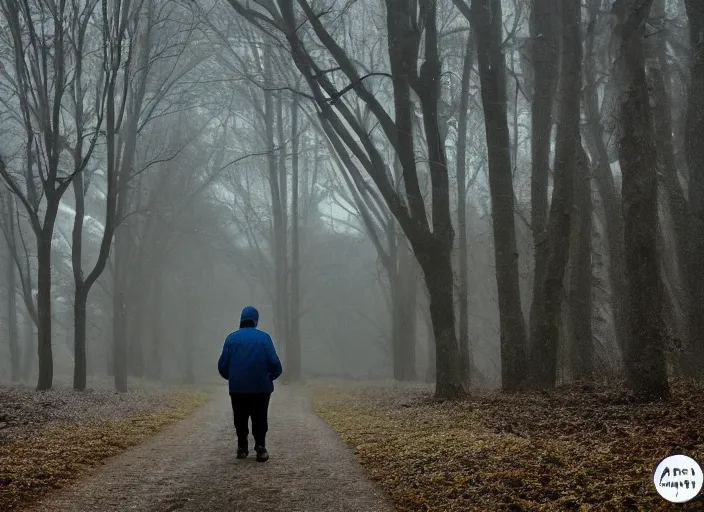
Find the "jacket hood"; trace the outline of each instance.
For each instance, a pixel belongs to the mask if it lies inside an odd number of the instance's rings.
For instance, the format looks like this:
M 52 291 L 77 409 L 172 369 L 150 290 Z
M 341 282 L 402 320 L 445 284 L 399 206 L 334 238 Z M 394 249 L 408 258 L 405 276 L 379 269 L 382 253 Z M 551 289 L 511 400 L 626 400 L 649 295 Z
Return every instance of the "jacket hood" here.
M 250 320 L 254 322 L 256 328 L 258 324 L 259 314 L 255 308 L 251 306 L 248 306 L 243 309 L 241 313 L 240 322 L 242 322 L 246 320 Z

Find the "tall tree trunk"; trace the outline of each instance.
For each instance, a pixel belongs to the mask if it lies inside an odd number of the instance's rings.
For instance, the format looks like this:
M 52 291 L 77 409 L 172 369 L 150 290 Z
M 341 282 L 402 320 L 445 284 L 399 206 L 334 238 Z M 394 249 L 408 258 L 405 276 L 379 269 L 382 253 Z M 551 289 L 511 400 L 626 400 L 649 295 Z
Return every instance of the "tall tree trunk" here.
M 581 142 L 579 133 L 582 48 L 580 37 L 580 0 L 564 0 L 562 6 L 562 65 L 560 91 L 560 107 L 556 143 L 554 188 L 549 215 L 544 268 L 535 274 L 543 280 L 535 285 L 539 293 L 534 296 L 531 311 L 531 359 L 529 385 L 538 388 L 552 388 L 556 385 L 560 318 L 564 277 L 569 252 L 570 222 L 574 185 L 575 163 L 578 147 Z
M 82 390 L 86 389 L 87 371 L 86 346 L 87 301 L 87 293 L 81 284 L 80 288 L 77 284 L 74 295 L 74 375 L 73 386 L 75 390 Z
M 608 272 L 611 289 L 611 303 L 616 343 L 623 354 L 629 338 L 627 320 L 628 297 L 625 274 L 624 229 L 621 198 L 615 184 L 604 139 L 604 129 L 601 123 L 598 99 L 598 87 L 595 66 L 597 57 L 594 52 L 596 20 L 600 10 L 601 0 L 588 0 L 589 21 L 585 49 L 586 53 L 585 66 L 585 95 L 584 99 L 586 120 L 585 137 L 589 151 L 594 161 L 594 170 L 595 182 L 604 207 L 606 219 L 606 232 L 608 243 Z
M 653 0 L 630 0 L 620 3 L 618 12 L 621 43 L 617 72 L 620 76 L 621 102 L 619 153 L 623 178 L 623 209 L 625 229 L 626 271 L 630 305 L 628 316 L 631 337 L 626 349 L 625 363 L 628 377 L 637 395 L 646 400 L 668 397 L 669 393 L 664 353 L 664 341 L 662 323 L 662 286 L 657 254 L 657 194 L 656 153 L 646 77 L 644 48 L 645 26 Z
M 696 0 L 684 0 L 690 26 L 690 80 L 687 109 L 686 130 L 686 155 L 689 172 L 689 199 L 692 227 L 691 231 L 693 271 L 688 280 L 691 286 L 692 307 L 690 310 L 689 331 L 693 336 L 687 349 L 687 365 L 685 369 L 687 376 L 704 379 L 704 268 L 700 263 L 704 258 L 704 3 Z
M 501 0 L 472 0 L 472 23 L 476 37 L 482 100 L 484 111 L 486 137 L 488 149 L 489 180 L 492 208 L 497 285 L 499 300 L 502 376 L 502 386 L 505 391 L 515 391 L 523 380 L 525 364 L 526 333 L 520 298 L 518 266 L 518 254 L 515 229 L 514 202 L 509 135 L 507 120 L 505 62 L 502 47 L 502 21 Z
M 419 75 L 419 93 L 423 115 L 423 122 L 428 154 L 431 185 L 432 219 L 432 236 L 427 244 L 416 244 L 416 253 L 424 273 L 430 297 L 430 311 L 435 335 L 437 372 L 436 397 L 452 398 L 464 395 L 466 388 L 459 371 L 459 348 L 456 330 L 454 298 L 454 278 L 452 264 L 452 254 L 454 243 L 454 234 L 450 209 L 449 180 L 444 141 L 441 134 L 439 115 L 441 76 L 442 69 L 439 53 L 438 40 L 437 3 L 433 0 L 423 2 L 421 11 L 425 13 L 425 39 L 424 58 Z
M 275 137 L 275 114 L 273 92 L 264 90 L 264 103 L 265 127 L 267 147 L 268 176 L 272 207 L 273 227 L 272 254 L 274 262 L 274 319 L 277 342 L 287 351 L 288 347 L 286 313 L 283 309 L 287 307 L 286 298 L 283 293 L 283 282 L 287 277 L 283 264 L 282 254 L 286 255 L 286 248 L 282 246 L 284 242 L 284 232 L 286 227 L 283 223 L 282 201 L 281 195 L 287 193 L 280 188 L 280 173 L 286 170 L 277 167 Z M 264 73 L 266 77 L 272 77 L 270 49 L 266 49 L 264 57 Z M 278 150 L 282 152 L 286 149 L 282 147 Z
M 666 315 L 675 321 L 671 330 L 684 340 L 684 347 L 689 346 L 692 336 L 688 331 L 687 321 L 692 304 L 691 291 L 688 281 L 693 271 L 690 250 L 690 213 L 686 197 L 679 178 L 675 155 L 671 103 L 669 94 L 670 74 L 667 59 L 667 29 L 663 29 L 654 34 L 649 45 L 649 52 L 657 64 L 649 66 L 648 71 L 654 122 L 654 131 L 660 174 L 659 181 L 663 187 L 665 203 L 669 212 L 670 223 L 660 228 L 664 230 L 667 226 L 672 230 L 674 246 L 674 254 L 660 253 L 660 260 L 665 269 L 664 280 L 672 273 L 675 277 L 672 287 L 665 286 L 664 294 L 672 295 L 672 299 L 665 297 L 667 304 L 677 305 L 684 319 L 684 324 L 676 321 L 677 315 Z M 657 20 L 665 20 L 666 16 L 665 0 L 654 0 L 651 17 Z M 675 364 L 681 368 L 686 365 L 688 356 L 685 349 L 678 354 L 680 360 Z M 667 250 L 667 245 L 662 245 L 663 250 Z
M 38 377 L 37 390 L 51 389 L 53 382 L 52 326 L 51 301 L 52 275 L 51 261 L 53 229 L 58 211 L 59 202 L 53 198 L 47 198 L 47 209 L 44 220 L 44 224 L 37 237 L 37 250 L 38 268 L 37 291 L 38 341 Z
M 576 171 L 574 184 L 575 208 L 572 214 L 572 226 L 570 232 L 570 264 L 568 304 L 569 308 L 569 361 L 572 379 L 576 381 L 592 381 L 594 376 L 594 345 L 592 331 L 592 246 L 591 242 L 592 230 L 592 212 L 591 171 L 586 153 L 579 143 L 577 148 Z
M 469 307 L 468 298 L 469 272 L 468 267 L 467 216 L 466 212 L 467 200 L 466 155 L 470 80 L 473 63 L 473 36 L 471 31 L 468 35 L 463 64 L 463 69 L 458 124 L 457 165 L 459 249 L 458 253 L 459 263 L 459 334 L 460 368 L 462 377 L 468 385 L 471 381 L 471 354 L 469 335 Z
M 289 301 L 289 342 L 287 352 L 287 372 L 291 380 L 296 381 L 300 380 L 302 374 L 300 316 L 300 302 L 301 298 L 300 283 L 300 250 L 299 187 L 299 156 L 298 113 L 299 106 L 297 98 L 294 94 L 291 105 L 291 149 L 292 155 L 291 159 L 292 177 L 292 201 L 291 222 L 292 226 L 291 241 L 292 250 L 291 259 L 291 293 Z
M 82 234 L 85 215 L 85 178 L 82 171 L 74 177 L 73 183 L 75 208 L 74 223 L 72 234 L 72 267 L 74 279 L 74 366 L 73 387 L 77 390 L 84 390 L 86 386 L 86 371 L 87 367 L 86 352 L 87 291 L 84 286 L 84 279 L 82 267 L 82 243 L 83 239 Z M 80 148 L 80 141 L 76 147 Z
M 15 261 L 12 255 L 8 254 L 6 271 L 7 305 L 8 336 L 10 359 L 11 381 L 18 382 L 21 377 L 20 348 L 18 327 L 17 310 L 17 281 L 16 276 Z M 8 229 L 14 229 L 14 225 L 13 198 L 10 197 L 8 207 L 9 212 L 8 221 Z
M 557 4 L 556 0 L 534 0 L 530 20 L 531 54 L 535 79 L 531 108 L 531 154 L 532 160 L 531 183 L 531 221 L 534 249 L 534 267 L 532 299 L 529 317 L 531 325 L 535 320 L 536 308 L 541 303 L 539 299 L 545 279 L 544 275 L 548 254 L 547 234 L 548 212 L 548 187 L 550 171 L 550 157 L 553 105 L 558 76 L 559 48 L 559 30 Z

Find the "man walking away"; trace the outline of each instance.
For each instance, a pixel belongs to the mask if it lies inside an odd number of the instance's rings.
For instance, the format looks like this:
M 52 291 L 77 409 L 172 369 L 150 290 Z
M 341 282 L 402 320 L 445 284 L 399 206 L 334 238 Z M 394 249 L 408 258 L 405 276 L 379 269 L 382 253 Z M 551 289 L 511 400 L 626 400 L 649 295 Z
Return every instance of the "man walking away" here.
M 265 462 L 269 457 L 266 447 L 265 439 L 268 428 L 268 408 L 271 394 L 274 390 L 273 381 L 281 375 L 282 367 L 271 338 L 266 332 L 257 329 L 259 314 L 255 307 L 247 306 L 241 312 L 240 329 L 227 336 L 218 364 L 218 369 L 221 376 L 229 381 L 229 392 L 233 409 L 234 423 L 238 440 L 237 459 L 247 458 L 248 453 L 249 417 L 252 421 L 252 429 L 258 461 Z

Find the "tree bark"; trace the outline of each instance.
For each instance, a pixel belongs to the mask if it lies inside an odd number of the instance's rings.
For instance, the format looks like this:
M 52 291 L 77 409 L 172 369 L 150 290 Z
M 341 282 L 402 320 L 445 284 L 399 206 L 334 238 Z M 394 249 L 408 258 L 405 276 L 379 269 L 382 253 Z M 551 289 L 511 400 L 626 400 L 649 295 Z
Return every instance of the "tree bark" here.
M 52 273 L 51 250 L 54 225 L 58 211 L 59 200 L 47 197 L 47 208 L 44 220 L 44 224 L 37 239 L 38 244 L 37 251 L 38 266 L 37 293 L 38 339 L 38 377 L 37 390 L 51 389 L 53 382 L 52 326 L 51 303 Z
M 454 243 L 454 233 L 450 211 L 449 180 L 444 143 L 440 130 L 438 111 L 440 101 L 441 67 L 437 37 L 437 6 L 434 0 L 425 1 L 422 8 L 425 12 L 425 52 L 419 75 L 419 91 L 427 146 L 432 193 L 432 237 L 428 244 L 417 244 L 414 248 L 419 256 L 419 262 L 424 272 L 430 296 L 430 309 L 436 344 L 437 379 L 436 384 L 436 396 L 446 398 L 462 396 L 466 390 L 459 371 L 459 349 L 456 331 L 454 299 L 454 278 L 452 264 L 452 251 Z M 411 200 L 413 196 L 411 184 L 406 182 L 406 192 L 411 188 Z
M 687 349 L 685 373 L 690 377 L 704 379 L 704 267 L 700 264 L 704 257 L 704 3 L 696 0 L 684 0 L 690 26 L 690 80 L 687 109 L 685 144 L 687 162 L 689 170 L 689 199 L 692 227 L 691 231 L 693 272 L 688 281 L 691 286 L 692 307 L 690 310 L 689 331 L 693 336 Z
M 531 324 L 536 314 L 535 307 L 540 304 L 539 298 L 545 278 L 546 263 L 548 255 L 547 233 L 548 213 L 548 188 L 550 169 L 550 155 L 552 124 L 552 114 L 558 75 L 559 49 L 560 44 L 558 36 L 559 29 L 557 6 L 556 0 L 534 0 L 530 19 L 531 51 L 534 74 L 534 90 L 531 107 L 531 154 L 532 160 L 531 183 L 531 224 L 533 236 L 534 253 L 533 298 L 529 316 Z
M 630 335 L 626 319 L 628 303 L 625 268 L 624 229 L 621 198 L 615 184 L 604 139 L 604 129 L 601 123 L 599 110 L 597 82 L 595 67 L 597 57 L 594 52 L 596 18 L 599 14 L 601 0 L 589 0 L 588 8 L 589 14 L 589 23 L 587 31 L 585 69 L 585 92 L 584 100 L 586 120 L 585 133 L 585 140 L 592 158 L 596 185 L 603 203 L 606 217 L 606 232 L 608 243 L 608 272 L 611 289 L 611 303 L 616 343 L 623 354 Z
M 86 290 L 81 287 L 76 287 L 74 298 L 74 375 L 73 386 L 75 390 L 82 390 L 86 389 L 87 371 L 86 348 L 87 297 Z
M 626 349 L 625 365 L 628 376 L 636 395 L 645 400 L 666 398 L 669 394 L 664 354 L 664 341 L 662 325 L 662 288 L 657 251 L 657 194 L 656 153 L 645 69 L 644 41 L 645 25 L 653 0 L 628 0 L 616 6 L 621 37 L 617 73 L 620 78 L 621 98 L 619 153 L 623 178 L 623 209 L 625 232 L 626 276 L 629 294 L 628 320 L 631 337 Z
M 672 331 L 677 337 L 682 339 L 685 350 L 680 351 L 675 364 L 680 368 L 686 367 L 688 356 L 686 347 L 690 346 L 693 333 L 689 333 L 688 321 L 692 304 L 692 289 L 689 284 L 689 276 L 693 275 L 690 234 L 691 226 L 689 206 L 679 178 L 675 155 L 671 103 L 669 92 L 670 76 L 667 60 L 667 31 L 664 27 L 652 37 L 648 48 L 654 63 L 648 67 L 648 74 L 653 112 L 655 140 L 658 157 L 659 181 L 663 188 L 665 204 L 669 212 L 670 223 L 660 229 L 668 227 L 672 230 L 674 245 L 674 254 L 668 254 L 663 251 L 660 257 L 665 272 L 662 277 L 667 280 L 669 275 L 675 276 L 674 280 L 670 279 L 672 286 L 665 286 L 664 293 L 672 296 L 672 298 L 665 297 L 667 304 L 678 305 L 666 317 L 673 321 Z M 651 17 L 664 22 L 666 15 L 665 0 L 654 0 Z M 677 310 L 681 311 L 684 322 L 677 322 L 678 315 L 673 314 Z M 667 245 L 662 245 L 663 249 L 667 250 Z
M 577 148 L 576 171 L 574 184 L 575 208 L 572 213 L 572 226 L 570 232 L 570 266 L 568 303 L 569 311 L 569 359 L 572 381 L 592 381 L 594 376 L 594 344 L 592 334 L 592 263 L 591 259 L 592 251 L 591 237 L 592 233 L 592 206 L 591 173 L 587 156 L 580 144 Z
M 9 352 L 10 356 L 10 369 L 12 382 L 19 382 L 22 376 L 21 363 L 17 310 L 17 276 L 15 266 L 16 262 L 12 253 L 13 249 L 10 245 L 8 236 L 8 253 L 6 263 L 7 311 Z M 1 206 L 7 209 L 7 214 L 3 220 L 7 225 L 6 229 L 15 230 L 14 205 L 14 199 L 10 193 L 9 196 L 0 198 L 6 201 L 6 204 Z
M 564 0 L 562 6 L 562 64 L 560 94 L 560 107 L 556 143 L 554 187 L 548 222 L 544 267 L 535 274 L 543 280 L 535 285 L 539 293 L 534 296 L 531 311 L 531 354 L 529 385 L 536 388 L 554 388 L 557 376 L 557 362 L 561 305 L 565 271 L 569 253 L 570 221 L 574 188 L 575 163 L 578 147 L 581 142 L 579 134 L 582 48 L 580 37 L 580 0 Z
M 502 376 L 502 388 L 506 391 L 516 391 L 524 378 L 526 337 L 525 326 L 520 299 L 517 249 L 514 212 L 514 197 L 506 101 L 505 61 L 502 48 L 502 21 L 501 0 L 472 0 L 472 25 L 476 36 L 482 101 L 484 109 L 485 127 L 488 150 L 489 180 L 492 208 L 497 285 L 499 300 Z
M 467 216 L 466 212 L 467 200 L 466 156 L 467 146 L 467 132 L 470 82 L 474 51 L 473 37 L 471 31 L 468 35 L 463 64 L 463 69 L 458 124 L 457 163 L 458 213 L 459 248 L 458 252 L 459 264 L 459 343 L 461 376 L 468 386 L 471 381 L 471 352 L 469 336 L 469 292 L 468 288 L 469 282 L 467 228 Z

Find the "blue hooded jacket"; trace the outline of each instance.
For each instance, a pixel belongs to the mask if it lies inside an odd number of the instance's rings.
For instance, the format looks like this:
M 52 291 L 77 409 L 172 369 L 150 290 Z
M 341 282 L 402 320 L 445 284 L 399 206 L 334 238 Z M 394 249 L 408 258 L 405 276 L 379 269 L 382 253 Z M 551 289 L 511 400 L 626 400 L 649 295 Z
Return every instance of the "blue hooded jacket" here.
M 257 393 L 274 392 L 273 381 L 282 374 L 282 367 L 271 338 L 267 333 L 256 328 L 259 317 L 258 311 L 253 306 L 246 306 L 241 313 L 241 323 L 249 320 L 253 322 L 254 327 L 243 327 L 227 336 L 218 364 L 218 370 L 221 376 L 229 381 L 229 393 Z

